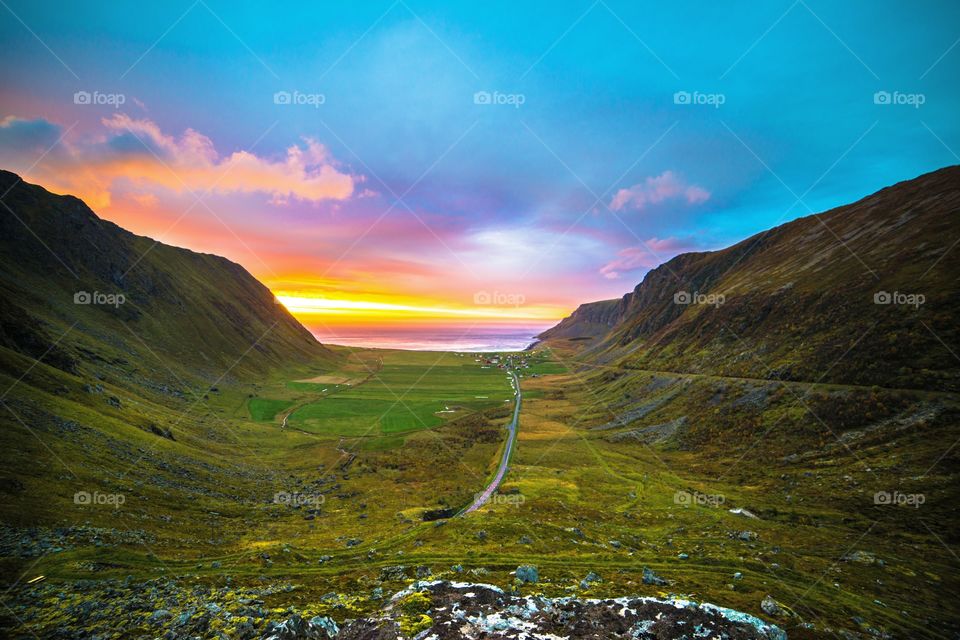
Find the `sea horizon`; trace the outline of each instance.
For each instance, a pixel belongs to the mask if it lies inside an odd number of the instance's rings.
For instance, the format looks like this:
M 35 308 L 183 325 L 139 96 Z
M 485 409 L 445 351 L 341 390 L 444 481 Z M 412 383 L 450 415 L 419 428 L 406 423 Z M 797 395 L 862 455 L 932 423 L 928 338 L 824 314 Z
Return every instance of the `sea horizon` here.
M 457 328 L 441 327 L 433 328 L 387 327 L 355 328 L 312 330 L 314 337 L 323 344 L 359 348 L 396 349 L 419 351 L 444 351 L 480 353 L 487 352 L 522 351 L 537 342 L 537 336 L 551 325 L 518 327 L 494 327 Z

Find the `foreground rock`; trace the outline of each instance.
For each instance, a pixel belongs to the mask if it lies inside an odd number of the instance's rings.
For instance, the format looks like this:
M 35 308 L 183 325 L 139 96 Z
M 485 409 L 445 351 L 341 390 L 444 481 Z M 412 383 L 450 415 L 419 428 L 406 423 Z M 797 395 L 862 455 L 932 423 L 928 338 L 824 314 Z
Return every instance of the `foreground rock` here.
M 143 582 L 127 580 L 77 581 L 70 583 L 40 582 L 0 594 L 0 619 L 0 638 L 76 640 L 134 639 L 183 640 L 481 640 L 674 639 L 781 640 L 787 638 L 780 629 L 744 613 L 683 600 L 632 597 L 601 600 L 514 595 L 492 585 L 439 581 L 418 581 L 384 601 L 381 587 L 375 598 L 382 614 L 374 614 L 355 597 L 331 592 L 319 598 L 303 595 L 301 586 L 282 581 L 257 586 L 207 585 L 162 578 Z M 601 577 L 591 573 L 585 580 L 592 584 Z M 514 580 L 514 589 L 523 586 Z
M 317 640 L 325 640 L 337 637 L 339 631 L 335 622 L 327 617 L 317 616 L 309 620 L 305 620 L 297 615 L 290 618 L 280 623 L 268 623 L 265 634 L 262 636 L 263 640 L 298 640 L 302 639 Z
M 688 601 L 633 597 L 599 600 L 511 595 L 492 585 L 438 581 L 418 582 L 393 596 L 382 617 L 351 622 L 339 631 L 338 640 L 398 640 L 402 638 L 420 638 L 434 640 L 474 639 L 549 640 L 609 639 L 710 638 L 737 640 L 786 640 L 786 634 L 778 628 L 750 615 L 716 606 Z

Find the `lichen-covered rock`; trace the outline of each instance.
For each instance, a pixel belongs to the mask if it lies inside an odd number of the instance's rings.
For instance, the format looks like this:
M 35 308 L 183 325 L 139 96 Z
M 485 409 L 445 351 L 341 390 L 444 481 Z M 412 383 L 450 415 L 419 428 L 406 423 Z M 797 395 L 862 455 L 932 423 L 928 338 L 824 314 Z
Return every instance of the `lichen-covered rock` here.
M 380 580 L 383 581 L 402 580 L 407 578 L 407 568 L 402 565 L 390 566 L 382 567 L 380 571 Z
M 792 615 L 792 611 L 786 606 L 776 600 L 772 596 L 768 595 L 764 597 L 761 603 L 761 608 L 764 612 L 773 617 L 782 618 L 788 617 Z
M 382 616 L 349 622 L 340 632 L 337 640 L 399 640 L 404 637 L 429 638 L 433 640 L 584 640 L 588 639 L 621 640 L 648 640 L 681 637 L 723 638 L 730 640 L 786 640 L 786 634 L 777 627 L 747 614 L 713 605 L 677 599 L 663 600 L 645 597 L 607 599 L 549 598 L 534 596 L 513 596 L 492 585 L 438 581 L 421 581 L 396 594 Z
M 660 586 L 666 585 L 667 581 L 659 576 L 649 568 L 645 567 L 644 566 L 642 580 L 644 584 Z
M 602 579 L 599 575 L 592 571 L 590 571 L 580 583 L 580 589 L 588 589 L 592 584 L 602 582 Z
M 325 640 L 338 637 L 339 629 L 337 625 L 331 618 L 318 616 L 306 621 L 298 615 L 294 615 L 280 623 L 271 622 L 266 625 L 262 640 Z
M 515 575 L 517 580 L 523 583 L 536 583 L 539 579 L 539 574 L 536 566 L 528 565 L 522 565 L 517 568 Z

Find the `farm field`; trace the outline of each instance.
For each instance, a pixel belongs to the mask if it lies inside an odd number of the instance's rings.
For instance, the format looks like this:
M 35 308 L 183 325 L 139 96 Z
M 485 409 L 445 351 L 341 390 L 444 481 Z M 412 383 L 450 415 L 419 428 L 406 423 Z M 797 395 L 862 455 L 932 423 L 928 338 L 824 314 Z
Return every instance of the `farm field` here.
M 494 365 L 485 364 L 474 354 L 376 350 L 349 355 L 343 371 L 302 380 L 284 382 L 264 387 L 247 403 L 250 416 L 257 420 L 286 418 L 286 427 L 321 436 L 336 436 L 374 439 L 438 427 L 446 421 L 479 410 L 494 407 L 511 399 L 512 393 L 506 373 Z

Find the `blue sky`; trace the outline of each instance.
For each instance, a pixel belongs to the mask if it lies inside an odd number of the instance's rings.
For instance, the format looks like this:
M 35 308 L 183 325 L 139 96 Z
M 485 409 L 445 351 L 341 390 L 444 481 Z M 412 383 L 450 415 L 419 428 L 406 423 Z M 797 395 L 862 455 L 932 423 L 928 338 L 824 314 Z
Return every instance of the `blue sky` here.
M 560 315 L 578 302 L 620 295 L 634 287 L 646 270 L 680 251 L 718 248 L 790 219 L 851 201 L 897 181 L 959 162 L 960 5 L 953 2 L 778 2 L 758 3 L 514 2 L 460 3 L 415 2 L 315 3 L 297 8 L 204 0 L 200 2 L 76 4 L 7 1 L 0 33 L 5 60 L 0 83 L 0 162 L 55 190 L 82 194 L 102 214 L 135 231 L 238 260 L 275 289 L 372 299 L 395 296 L 456 306 L 463 294 L 485 289 L 520 292 L 537 313 Z M 244 179 L 224 181 L 197 206 L 195 200 L 237 156 L 251 161 Z M 123 96 L 123 104 L 74 104 L 77 91 Z M 277 91 L 322 104 L 275 104 Z M 313 181 L 310 189 L 290 185 L 305 178 Z

